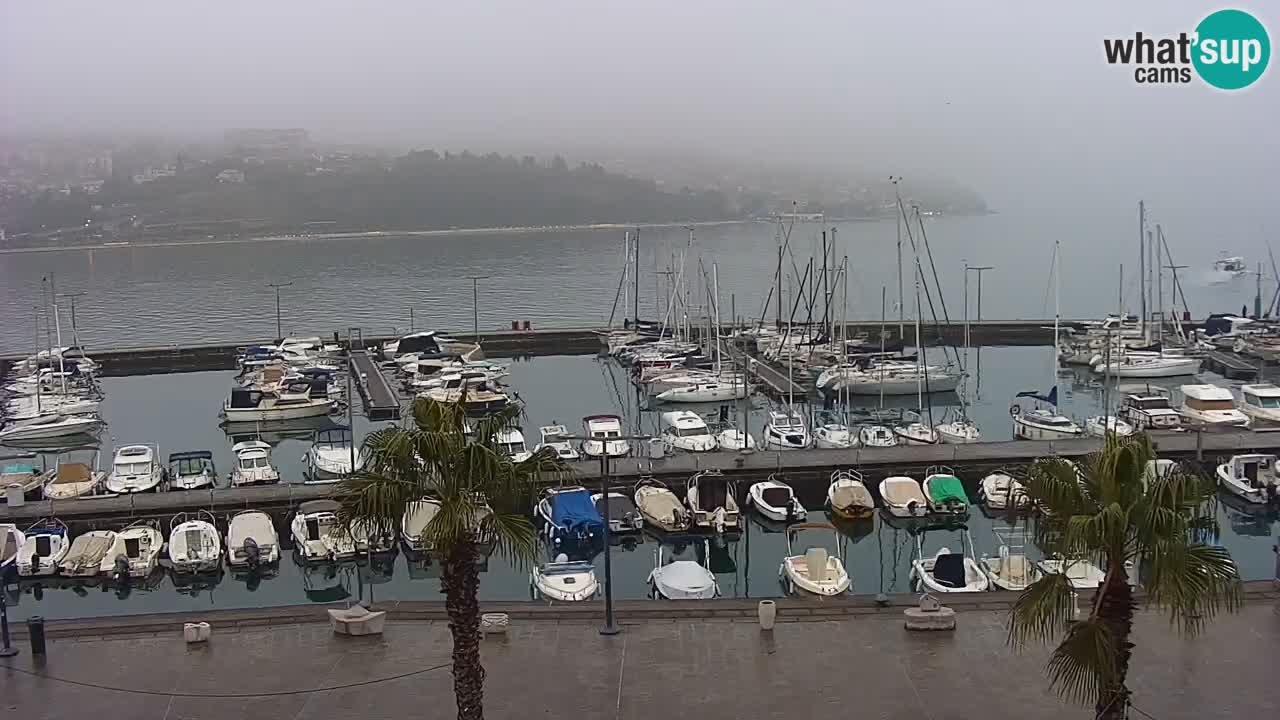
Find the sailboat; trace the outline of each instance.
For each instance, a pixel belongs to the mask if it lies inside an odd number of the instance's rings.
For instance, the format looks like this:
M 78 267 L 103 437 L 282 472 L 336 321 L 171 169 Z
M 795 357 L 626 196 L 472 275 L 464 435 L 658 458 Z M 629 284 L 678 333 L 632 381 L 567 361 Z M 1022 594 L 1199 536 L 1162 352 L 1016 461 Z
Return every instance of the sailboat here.
M 1054 315 L 1054 351 L 1051 363 L 1051 389 L 1046 393 L 1027 391 L 1017 393 L 1014 399 L 1026 397 L 1048 404 L 1049 408 L 1038 408 L 1025 412 L 1016 403 L 1009 410 L 1013 420 L 1013 435 L 1015 439 L 1036 440 L 1055 440 L 1081 438 L 1084 434 L 1084 429 L 1069 417 L 1061 414 L 1057 409 L 1058 389 L 1056 385 L 1057 353 L 1060 323 L 1059 243 L 1055 240 L 1053 260 L 1055 310 Z

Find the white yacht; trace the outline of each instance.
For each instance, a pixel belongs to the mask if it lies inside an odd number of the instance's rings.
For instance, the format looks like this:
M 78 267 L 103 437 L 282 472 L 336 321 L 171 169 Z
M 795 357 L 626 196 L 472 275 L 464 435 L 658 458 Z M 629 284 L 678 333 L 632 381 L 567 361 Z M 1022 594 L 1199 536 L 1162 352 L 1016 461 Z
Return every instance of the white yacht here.
M 1103 438 L 1110 434 L 1122 437 L 1134 434 L 1135 428 L 1124 420 L 1112 415 L 1093 416 L 1086 419 L 1085 424 L 1086 435 Z
M 756 449 L 756 443 L 754 437 L 748 432 L 735 428 L 726 428 L 717 433 L 715 437 L 717 445 L 721 450 L 732 451 L 752 450 Z
M 976 424 L 970 419 L 962 417 L 954 421 L 939 424 L 934 428 L 940 441 L 947 444 L 968 444 L 981 442 L 981 433 Z
M 1276 502 L 1280 502 L 1280 478 L 1277 477 L 1276 456 L 1261 454 L 1233 455 L 1228 462 L 1218 466 L 1216 472 L 1218 483 L 1222 488 L 1248 502 L 1260 504 Z
M 1234 398 L 1230 391 L 1214 385 L 1202 384 L 1181 385 L 1183 402 L 1178 412 L 1192 425 L 1224 427 L 1236 426 L 1243 427 L 1249 425 L 1249 417 L 1235 407 Z
M 561 460 L 570 461 L 580 460 L 581 455 L 567 438 L 570 434 L 564 425 L 556 424 L 539 428 L 541 441 L 534 451 L 539 452 L 545 448 L 552 449 Z
M 708 452 L 716 449 L 716 442 L 703 418 L 694 412 L 686 410 L 679 410 L 661 414 L 661 434 L 668 445 L 675 449 L 693 452 Z
M 1097 374 L 1120 378 L 1161 378 L 1194 375 L 1200 371 L 1201 363 L 1200 358 L 1159 354 L 1145 355 L 1134 353 L 1127 353 L 1109 363 L 1103 359 L 1092 365 L 1092 371 Z
M 1080 438 L 1084 436 L 1084 429 L 1072 419 L 1048 408 L 1039 408 L 1026 412 L 1021 412 L 1013 415 L 1013 434 L 1015 439 L 1034 440 L 1056 440 Z
M 176 573 L 200 573 L 213 571 L 221 567 L 222 553 L 222 540 L 214 524 L 214 517 L 205 510 L 195 514 L 181 513 L 172 519 L 168 547 L 170 560 Z
M 401 521 L 401 537 L 407 552 L 418 554 L 431 550 L 431 545 L 424 535 L 427 525 L 439 514 L 441 506 L 438 500 L 425 497 L 408 504 Z
M 317 484 L 337 482 L 354 472 L 362 469 L 365 461 L 365 453 L 355 448 L 352 432 L 349 428 L 339 427 L 317 432 L 313 443 L 306 456 L 307 472 L 307 483 Z
M 58 438 L 95 433 L 101 428 L 101 421 L 95 416 L 44 414 L 27 419 L 10 422 L 0 429 L 0 443 L 8 441 L 26 441 Z
M 581 449 L 583 454 L 589 457 L 597 458 L 603 456 L 614 458 L 625 457 L 632 451 L 628 440 L 622 440 L 622 425 L 621 418 L 616 415 L 591 415 L 583 418 L 586 435 L 591 439 L 582 441 Z
M 271 460 L 271 445 L 262 441 L 254 440 L 237 443 L 231 447 L 237 463 L 230 474 L 230 484 L 234 487 L 248 485 L 274 483 L 280 481 L 280 473 Z
M 516 463 L 524 462 L 532 457 L 532 453 L 527 448 L 523 434 L 519 428 L 511 427 L 499 431 L 495 438 L 498 449 Z
M 1270 383 L 1245 384 L 1241 388 L 1241 400 L 1238 408 L 1250 418 L 1253 427 L 1270 426 L 1280 424 L 1280 387 Z
M 303 378 L 284 383 L 276 390 L 253 389 L 241 387 L 234 388 L 223 406 L 221 414 L 227 423 L 274 421 L 323 416 L 331 413 L 335 407 L 332 399 L 328 397 L 328 381 L 324 379 L 309 379 Z
M 921 393 L 942 393 L 955 391 L 959 385 L 961 376 L 942 367 L 929 367 L 923 373 L 913 364 L 889 366 L 882 370 L 875 368 L 859 371 L 845 371 L 827 386 L 829 392 L 866 396 L 894 396 L 917 395 Z
M 725 381 L 721 378 L 679 387 L 675 387 L 661 392 L 656 396 L 657 400 L 665 402 L 682 402 L 691 403 L 714 402 L 725 402 L 743 399 L 749 395 L 749 387 L 745 382 Z
M 1247 265 L 1243 257 L 1237 256 L 1228 256 L 1224 253 L 1219 259 L 1214 262 L 1213 270 L 1219 277 L 1219 281 L 1232 279 L 1244 276 L 1249 273 Z
M 170 453 L 168 458 L 169 488 L 176 490 L 191 490 L 212 486 L 217 476 L 214 466 L 212 453 L 208 451 L 186 451 L 184 452 Z
M 802 417 L 793 410 L 788 409 L 784 411 L 773 410 L 768 413 L 768 421 L 764 429 L 764 446 L 768 450 L 807 449 L 812 443 L 812 439 Z
M 339 504 L 332 500 L 314 500 L 301 503 L 291 523 L 291 534 L 295 550 L 304 562 L 336 561 L 356 557 L 355 540 L 349 529 L 340 523 L 338 518 Z
M 898 437 L 889 426 L 882 425 L 870 425 L 859 428 L 859 438 L 860 444 L 864 447 L 892 447 L 898 445 Z
M 164 536 L 154 525 L 147 521 L 139 521 L 128 526 L 115 534 L 113 545 L 102 559 L 99 566 L 99 574 L 115 574 L 117 579 L 132 578 L 144 578 L 151 574 L 158 566 L 159 556 L 164 546 Z
M 116 450 L 111 471 L 107 476 L 105 485 L 108 492 L 122 494 L 144 492 L 156 489 L 164 479 L 165 471 L 162 465 L 157 461 L 158 452 L 155 448 L 145 445 L 127 445 Z
M 1119 391 L 1125 394 L 1118 411 L 1118 417 L 1139 431 L 1154 430 L 1176 430 L 1182 426 L 1182 416 L 1171 407 L 1169 391 L 1164 388 L 1145 386 L 1120 386 Z

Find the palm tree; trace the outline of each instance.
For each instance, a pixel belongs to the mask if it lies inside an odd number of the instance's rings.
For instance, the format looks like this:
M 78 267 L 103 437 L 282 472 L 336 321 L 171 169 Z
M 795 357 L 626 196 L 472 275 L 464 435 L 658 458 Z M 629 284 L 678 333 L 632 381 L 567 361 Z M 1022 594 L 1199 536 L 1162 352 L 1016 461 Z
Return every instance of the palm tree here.
M 565 467 L 554 453 L 539 453 L 524 462 L 513 462 L 497 445 L 498 433 L 519 421 L 522 411 L 514 405 L 486 418 L 472 421 L 470 436 L 462 405 L 419 398 L 413 403 L 411 417 L 401 425 L 377 430 L 366 437 L 363 445 L 366 456 L 365 466 L 338 487 L 344 520 L 364 525 L 372 534 L 396 536 L 408 504 L 426 498 L 435 499 L 441 508 L 423 530 L 423 540 L 442 564 L 442 582 L 453 643 L 452 660 L 457 717 L 461 720 L 482 720 L 484 671 L 480 659 L 479 570 L 477 563 L 482 553 L 494 550 L 519 567 L 533 561 L 538 539 L 528 513 L 534 499 L 537 481 L 543 473 L 561 473 Z
M 1145 434 L 1126 438 L 1109 437 L 1101 451 L 1090 456 L 1081 466 L 1056 458 L 1040 459 L 1030 467 L 1026 491 L 1041 513 L 1035 524 L 1036 543 L 1048 555 L 1090 560 L 1106 572 L 1085 616 L 1075 621 L 1075 595 L 1065 574 L 1047 573 L 1021 593 L 1010 612 L 1009 640 L 1019 649 L 1031 641 L 1059 641 L 1046 664 L 1051 688 L 1064 698 L 1080 703 L 1095 702 L 1096 718 L 1125 718 L 1130 693 L 1126 685 L 1132 649 L 1131 633 L 1136 603 L 1129 572 L 1136 568 L 1145 590 L 1145 604 L 1163 608 L 1183 633 L 1195 633 L 1220 610 L 1234 611 L 1241 602 L 1242 588 L 1235 564 L 1226 549 L 1211 543 L 1217 536 L 1214 482 L 1180 465 L 1163 472 L 1148 471 L 1148 463 L 1156 459 L 1154 448 Z

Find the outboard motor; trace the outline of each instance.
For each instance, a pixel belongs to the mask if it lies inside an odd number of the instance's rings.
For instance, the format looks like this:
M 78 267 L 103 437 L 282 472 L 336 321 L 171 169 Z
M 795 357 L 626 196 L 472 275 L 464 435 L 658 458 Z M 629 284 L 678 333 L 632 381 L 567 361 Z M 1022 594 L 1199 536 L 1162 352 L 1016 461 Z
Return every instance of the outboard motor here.
M 250 537 L 245 540 L 243 544 L 243 549 L 246 559 L 246 564 L 251 570 L 255 570 L 261 565 L 261 551 L 259 546 L 254 539 Z
M 114 562 L 113 579 L 117 584 L 124 584 L 128 582 L 129 578 L 129 560 L 125 555 L 121 554 L 116 557 Z

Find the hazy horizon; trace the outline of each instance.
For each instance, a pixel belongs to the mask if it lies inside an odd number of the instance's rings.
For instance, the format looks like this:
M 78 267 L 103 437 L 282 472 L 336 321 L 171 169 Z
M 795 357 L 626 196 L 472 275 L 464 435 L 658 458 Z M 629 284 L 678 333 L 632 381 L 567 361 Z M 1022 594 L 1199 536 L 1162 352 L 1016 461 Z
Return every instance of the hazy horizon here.
M 393 2 L 364 5 L 290 0 L 193 5 L 144 0 L 115 5 L 55 2 L 5 4 L 0 37 L 1 124 L 10 130 L 210 132 L 233 126 L 306 127 L 322 140 L 504 152 L 686 152 L 827 170 L 854 168 L 945 178 L 975 189 L 994 204 L 1048 205 L 1063 192 L 1102 202 L 1145 196 L 1160 205 L 1200 198 L 1206 208 L 1253 206 L 1274 194 L 1273 168 L 1280 157 L 1271 127 L 1280 105 L 1273 76 L 1242 92 L 1222 93 L 1202 84 L 1144 87 L 1133 82 L 1131 71 L 1104 63 L 1102 38 L 1187 31 L 1219 5 L 1190 2 L 1081 3 L 1065 12 L 1019 3 L 816 4 L 799 7 L 760 2 L 650 3 L 632 6 L 551 0 L 533 5 L 502 0 L 462 7 Z M 1271 8 L 1248 8 L 1273 29 Z

